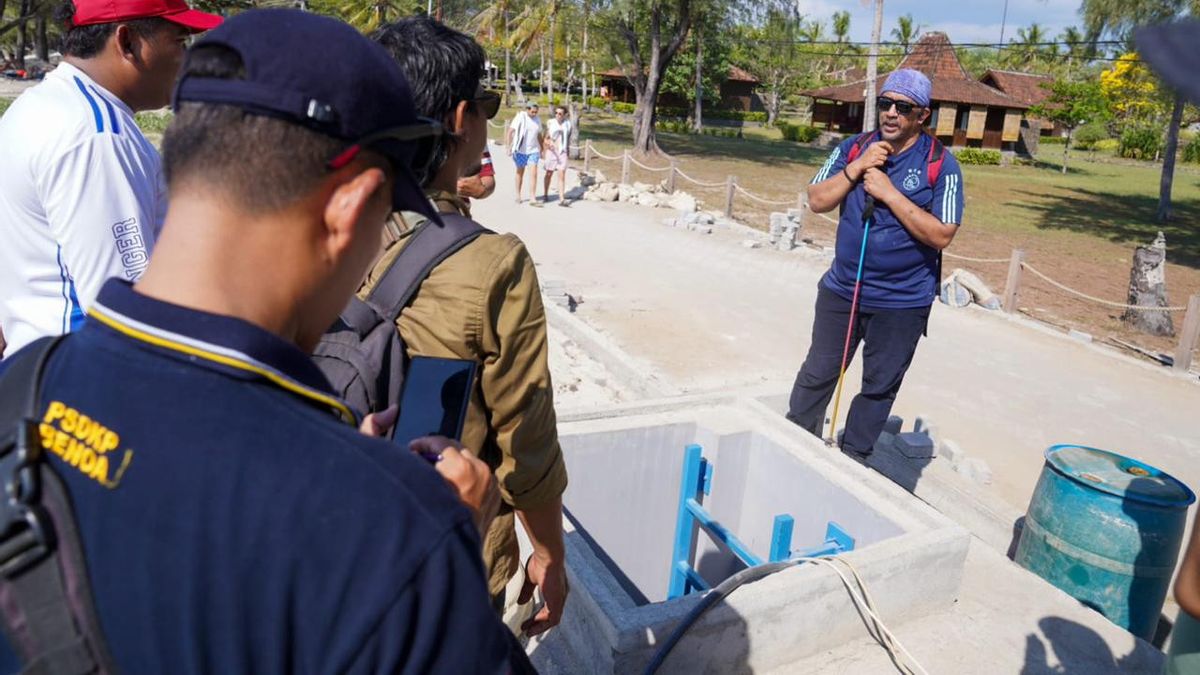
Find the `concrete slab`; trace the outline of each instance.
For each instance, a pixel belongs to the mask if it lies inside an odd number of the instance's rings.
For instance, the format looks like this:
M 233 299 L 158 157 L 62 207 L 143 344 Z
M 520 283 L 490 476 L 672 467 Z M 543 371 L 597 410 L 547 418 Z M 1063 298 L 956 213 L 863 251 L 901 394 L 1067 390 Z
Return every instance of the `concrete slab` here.
M 823 445 L 755 401 L 715 397 L 688 397 L 565 416 L 560 421 L 560 438 L 573 480 L 564 499 L 570 515 L 565 525 L 571 598 L 560 627 L 531 647 L 532 657 L 543 672 L 640 672 L 661 642 L 694 605 L 696 595 L 664 602 L 677 506 L 682 449 L 686 443 L 700 442 L 714 466 L 712 493 L 704 505 L 760 556 L 766 559 L 773 514 L 788 513 L 797 519 L 793 549 L 821 542 L 825 523 L 834 519 L 859 539 L 856 550 L 844 556 L 859 569 L 884 613 L 917 617 L 949 609 L 958 593 L 958 571 L 967 553 L 968 535 L 962 528 L 880 476 Z M 842 608 L 847 599 L 840 579 L 826 569 L 808 566 L 790 569 L 743 588 L 704 616 L 673 652 L 666 672 L 738 672 L 777 669 L 835 643 L 855 638 L 863 628 L 857 615 Z M 715 584 L 736 570 L 727 553 L 711 545 L 699 545 L 693 558 L 708 581 Z

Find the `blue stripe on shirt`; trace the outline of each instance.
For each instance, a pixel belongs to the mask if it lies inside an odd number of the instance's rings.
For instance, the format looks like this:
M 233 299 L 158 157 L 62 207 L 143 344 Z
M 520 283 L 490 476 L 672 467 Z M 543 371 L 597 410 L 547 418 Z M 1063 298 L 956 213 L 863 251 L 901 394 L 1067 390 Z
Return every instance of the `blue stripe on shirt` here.
M 76 75 L 74 78 L 75 83 L 90 105 L 92 109 L 97 133 L 104 132 L 104 127 L 103 118 L 98 105 L 81 80 Z
M 120 134 L 120 129 L 113 105 L 111 103 L 107 98 L 103 96 L 93 87 L 91 87 L 92 90 L 103 102 L 107 110 L 112 130 L 114 134 Z

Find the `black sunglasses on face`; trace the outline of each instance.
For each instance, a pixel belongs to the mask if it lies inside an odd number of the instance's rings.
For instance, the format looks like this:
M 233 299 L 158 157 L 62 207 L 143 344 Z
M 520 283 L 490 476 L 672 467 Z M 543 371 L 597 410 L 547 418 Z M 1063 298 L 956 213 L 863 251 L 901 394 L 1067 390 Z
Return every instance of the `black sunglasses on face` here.
M 902 115 L 909 115 L 917 106 L 915 104 L 890 98 L 885 96 L 879 96 L 876 100 L 876 105 L 879 112 L 887 112 L 894 105 L 898 113 Z
M 415 172 L 423 171 L 432 159 L 433 152 L 437 140 L 444 132 L 442 125 L 438 122 L 425 118 L 419 118 L 416 124 L 388 129 L 363 137 L 342 151 L 328 162 L 326 166 L 327 170 L 337 170 L 347 165 L 366 148 L 388 142 L 415 143 L 416 147 L 413 153 L 409 169 Z
M 501 103 L 501 97 L 499 93 L 488 91 L 483 92 L 471 102 L 479 105 L 480 109 L 489 120 L 495 117 L 498 113 Z

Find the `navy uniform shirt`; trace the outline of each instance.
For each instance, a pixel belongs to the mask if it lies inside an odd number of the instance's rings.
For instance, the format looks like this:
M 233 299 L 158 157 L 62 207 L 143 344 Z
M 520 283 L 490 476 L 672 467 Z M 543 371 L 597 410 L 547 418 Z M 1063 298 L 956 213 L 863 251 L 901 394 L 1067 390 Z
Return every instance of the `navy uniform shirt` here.
M 41 434 L 47 454 L 73 499 L 99 619 L 116 662 L 124 673 L 466 673 L 507 671 L 509 642 L 491 608 L 480 557 L 480 540 L 469 514 L 432 466 L 387 441 L 362 436 L 311 360 L 295 346 L 244 321 L 173 306 L 139 294 L 123 281 L 108 281 L 82 330 L 68 338 L 53 356 L 44 378 Z M 0 640 L 0 673 L 17 672 L 18 665 L 6 642 Z
M 885 205 L 877 202 L 867 238 L 859 303 L 865 307 L 879 309 L 907 309 L 928 307 L 938 295 L 938 251 L 916 240 Z M 927 173 L 928 160 L 933 139 L 923 132 L 911 148 L 888 159 L 884 167 L 894 186 L 919 207 L 931 213 L 945 224 L 961 224 L 964 204 L 961 169 L 953 154 L 946 150 L 937 185 L 931 185 Z M 861 180 L 847 196 L 843 203 L 837 230 L 835 260 L 821 281 L 825 286 L 848 301 L 852 299 L 864 233 L 863 211 L 865 206 L 866 193 Z M 813 185 L 835 176 L 847 166 L 848 155 L 857 136 L 852 136 L 838 145 L 812 180 Z

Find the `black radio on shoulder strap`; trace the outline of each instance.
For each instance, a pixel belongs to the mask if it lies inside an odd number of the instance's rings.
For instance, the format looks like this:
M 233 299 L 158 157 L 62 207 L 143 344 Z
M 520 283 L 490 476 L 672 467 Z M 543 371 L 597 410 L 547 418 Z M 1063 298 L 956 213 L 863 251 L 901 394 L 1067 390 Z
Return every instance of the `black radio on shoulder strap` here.
M 109 674 L 117 672 L 100 628 L 72 506 L 63 482 L 45 459 L 39 428 L 39 406 L 42 375 L 50 356 L 64 336 L 41 339 L 14 356 L 0 379 L 0 479 L 4 485 L 0 498 L 0 614 L 9 643 L 22 662 L 24 674 L 55 675 Z

